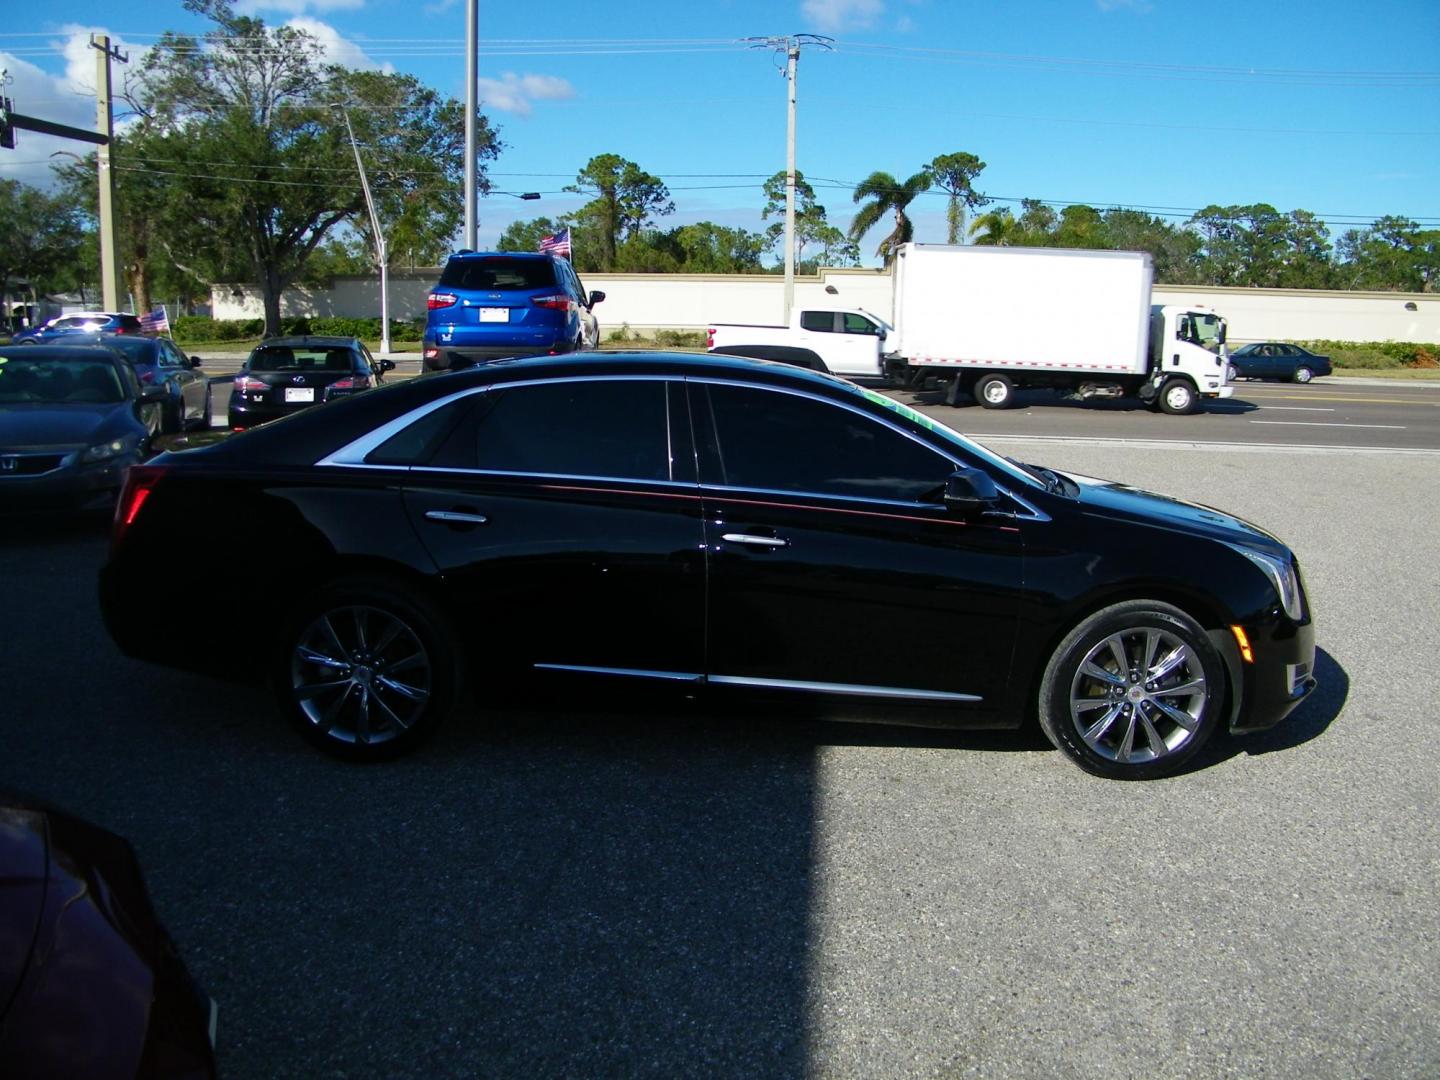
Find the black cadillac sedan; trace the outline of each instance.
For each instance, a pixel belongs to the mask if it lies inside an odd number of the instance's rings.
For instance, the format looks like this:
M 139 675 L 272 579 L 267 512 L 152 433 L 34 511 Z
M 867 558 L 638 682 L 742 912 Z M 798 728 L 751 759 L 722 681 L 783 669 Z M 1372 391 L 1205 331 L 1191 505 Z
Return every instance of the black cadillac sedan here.
M 254 655 L 296 728 L 322 749 L 362 759 L 390 756 L 416 745 L 454 706 L 463 679 L 478 697 L 534 679 L 668 688 L 690 697 L 761 696 L 807 714 L 962 727 L 1015 727 L 1035 717 L 1054 744 L 1088 772 L 1121 779 L 1153 778 L 1180 768 L 1220 726 L 1244 731 L 1274 725 L 1313 689 L 1314 631 L 1295 556 L 1275 537 L 1220 511 L 1003 459 L 896 401 L 830 376 L 778 364 L 719 355 L 595 355 L 506 361 L 374 391 L 201 449 L 163 455 L 130 471 L 100 587 L 105 622 L 122 649 L 136 657 L 234 675 L 233 651 Z M 284 566 L 217 628 L 229 637 L 202 652 L 189 647 L 146 565 L 156 544 L 179 534 L 226 566 Z
M 358 338 L 303 336 L 268 339 L 255 348 L 235 376 L 228 411 L 228 425 L 238 431 L 320 404 L 369 390 L 383 383 L 384 373 L 395 368 L 392 360 L 376 360 Z

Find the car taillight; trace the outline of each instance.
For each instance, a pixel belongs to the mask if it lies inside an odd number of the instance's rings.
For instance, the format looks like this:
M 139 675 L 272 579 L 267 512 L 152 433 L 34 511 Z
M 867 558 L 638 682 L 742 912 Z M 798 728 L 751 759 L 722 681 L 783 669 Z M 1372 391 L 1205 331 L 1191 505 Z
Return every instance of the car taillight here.
M 341 395 L 368 388 L 372 385 L 369 377 L 359 376 L 340 379 L 332 383 L 326 388 L 324 396 L 328 399 L 333 396 Z
M 156 373 L 152 370 L 147 369 L 139 373 L 139 377 L 142 384 L 149 385 L 154 383 L 156 378 Z
M 716 332 L 715 328 L 707 328 L 707 334 L 706 345 L 707 349 L 714 349 L 715 336 Z
M 263 393 L 269 389 L 268 384 L 257 378 L 246 375 L 237 375 L 234 380 L 232 393 Z
M 423 350 L 424 357 L 428 359 L 433 359 L 439 356 L 439 348 L 428 347 Z
M 441 293 L 430 293 L 427 298 L 427 310 L 433 310 L 453 306 L 457 301 L 457 296 L 453 294 Z
M 537 307 L 568 312 L 575 308 L 575 302 L 567 295 L 560 294 L 548 296 L 534 297 L 531 302 Z
M 111 539 L 111 551 L 117 549 L 125 533 L 138 517 L 142 509 L 167 470 L 164 466 L 134 465 L 127 470 L 121 495 L 116 506 Z

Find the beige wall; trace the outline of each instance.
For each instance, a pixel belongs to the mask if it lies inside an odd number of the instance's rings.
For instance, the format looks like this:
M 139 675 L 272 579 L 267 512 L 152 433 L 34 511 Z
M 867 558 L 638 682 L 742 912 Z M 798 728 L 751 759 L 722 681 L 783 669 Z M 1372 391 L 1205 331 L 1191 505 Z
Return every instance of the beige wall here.
M 1390 340 L 1440 342 L 1440 295 L 1426 294 L 1278 290 L 1156 285 L 1155 302 L 1209 306 L 1229 319 L 1231 343 L 1276 339 Z M 781 323 L 784 281 L 777 275 L 698 275 L 590 274 L 583 277 L 586 289 L 605 291 L 608 298 L 595 309 L 604 329 L 613 330 L 626 323 L 635 330 L 702 329 L 710 322 Z M 796 279 L 796 306 L 867 310 L 888 320 L 892 310 L 891 278 L 884 270 L 830 270 Z M 380 306 L 378 278 L 340 278 L 328 289 L 294 289 L 284 294 L 282 314 L 378 317 Z M 393 319 L 423 316 L 426 296 L 439 276 L 437 268 L 391 274 L 390 303 Z M 264 313 L 259 289 L 248 285 L 216 285 L 211 292 L 215 318 L 257 318 Z M 1036 297 L 1037 310 L 1044 298 Z

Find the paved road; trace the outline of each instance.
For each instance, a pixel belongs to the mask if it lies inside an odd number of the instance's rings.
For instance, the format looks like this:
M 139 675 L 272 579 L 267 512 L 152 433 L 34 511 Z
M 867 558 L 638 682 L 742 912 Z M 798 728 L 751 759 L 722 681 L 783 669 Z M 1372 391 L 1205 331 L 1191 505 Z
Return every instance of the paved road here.
M 378 768 L 347 767 L 316 754 L 281 726 L 265 694 L 131 662 L 116 654 L 99 624 L 92 589 L 104 532 L 70 527 L 1 527 L 0 783 L 29 787 L 133 838 L 160 908 L 193 968 L 220 1001 L 220 1064 L 225 1077 L 553 1076 L 1413 1078 L 1440 1076 L 1440 783 L 1439 572 L 1432 554 L 1440 526 L 1432 460 L 1416 455 L 1330 455 L 1321 469 L 1292 451 L 1214 453 L 1055 443 L 1043 461 L 1229 507 L 1293 540 L 1318 614 L 1320 690 L 1280 730 L 1213 746 L 1193 773 L 1160 783 L 1124 785 L 1088 778 L 1031 735 L 962 735 L 829 726 L 776 717 L 678 712 L 500 711 L 448 727 L 419 755 Z M 155 570 L 194 575 L 194 649 L 231 603 L 283 604 L 297 587 L 274 552 L 240 565 L 209 565 L 178 536 Z

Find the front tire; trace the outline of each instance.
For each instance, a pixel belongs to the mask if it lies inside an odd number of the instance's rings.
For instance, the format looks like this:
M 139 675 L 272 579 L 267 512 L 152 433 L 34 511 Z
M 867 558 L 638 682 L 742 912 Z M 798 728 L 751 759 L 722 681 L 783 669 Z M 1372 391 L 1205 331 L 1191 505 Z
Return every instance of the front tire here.
M 452 636 L 446 618 L 425 599 L 407 588 L 379 579 L 359 578 L 338 581 L 320 590 L 293 612 L 283 633 L 272 676 L 278 698 L 296 729 L 313 745 L 334 756 L 361 761 L 385 760 L 409 751 L 426 739 L 453 708 L 459 681 Z
M 1159 396 L 1160 407 L 1165 413 L 1173 415 L 1184 415 L 1195 411 L 1198 403 L 1198 395 L 1194 386 L 1186 378 L 1172 377 L 1162 386 Z
M 1145 780 L 1173 774 L 1200 750 L 1218 725 L 1226 688 L 1223 662 L 1199 624 L 1182 610 L 1161 602 L 1141 600 L 1117 604 L 1098 611 L 1080 623 L 1058 646 L 1047 665 L 1039 693 L 1039 721 L 1048 739 L 1083 770 L 1108 779 Z
M 985 409 L 1004 409 L 1012 406 L 1014 398 L 1014 385 L 1006 376 L 995 374 L 986 374 L 975 383 L 974 396 Z

